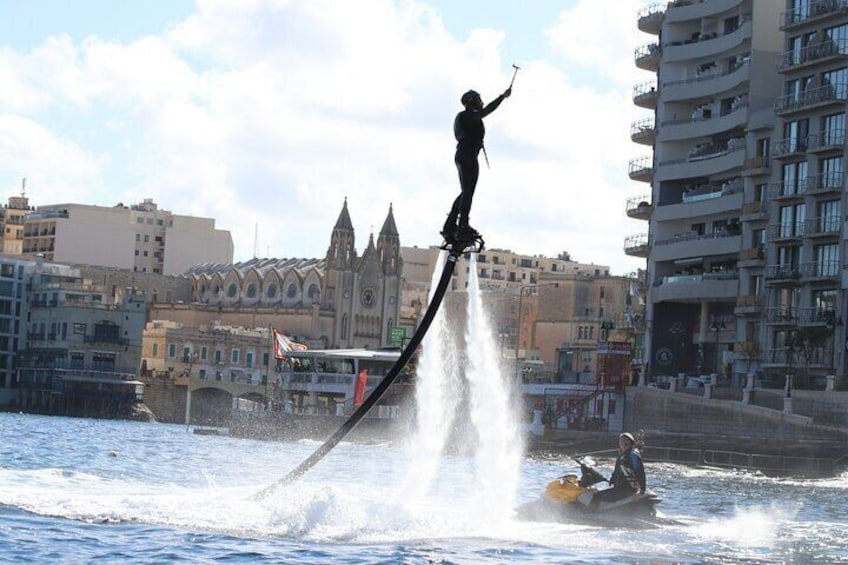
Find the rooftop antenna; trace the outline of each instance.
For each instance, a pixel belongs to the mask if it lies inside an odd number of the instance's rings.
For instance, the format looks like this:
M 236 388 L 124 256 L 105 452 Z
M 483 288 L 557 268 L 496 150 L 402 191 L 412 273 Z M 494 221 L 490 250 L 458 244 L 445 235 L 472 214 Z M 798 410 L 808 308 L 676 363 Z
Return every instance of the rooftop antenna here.
M 25 192 L 26 188 L 26 177 L 23 177 L 22 180 L 22 191 L 21 196 L 24 197 L 26 196 Z

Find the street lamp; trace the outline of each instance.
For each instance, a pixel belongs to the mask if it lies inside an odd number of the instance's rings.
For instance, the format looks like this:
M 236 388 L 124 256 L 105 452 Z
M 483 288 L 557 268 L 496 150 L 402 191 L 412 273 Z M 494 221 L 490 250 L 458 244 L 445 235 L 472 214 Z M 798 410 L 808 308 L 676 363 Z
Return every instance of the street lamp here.
M 720 366 L 720 356 L 719 345 L 720 331 L 726 329 L 726 325 L 723 317 L 716 317 L 713 321 L 709 328 L 715 331 L 715 372 L 716 376 L 721 375 Z

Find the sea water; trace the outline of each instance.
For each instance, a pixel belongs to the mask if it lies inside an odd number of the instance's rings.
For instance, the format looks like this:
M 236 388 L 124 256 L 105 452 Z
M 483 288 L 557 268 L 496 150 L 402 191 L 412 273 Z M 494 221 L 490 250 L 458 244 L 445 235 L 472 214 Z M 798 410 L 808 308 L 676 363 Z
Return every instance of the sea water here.
M 648 486 L 663 498 L 660 510 L 680 523 L 651 530 L 608 529 L 572 523 L 533 523 L 515 519 L 514 507 L 537 499 L 550 479 L 577 470 L 569 457 L 523 458 L 508 372 L 500 366 L 475 277 L 470 277 L 466 327 L 455 328 L 441 311 L 434 320 L 418 368 L 417 427 L 405 441 L 381 445 L 341 443 L 303 477 L 260 498 L 256 494 L 304 461 L 320 444 L 308 441 L 285 443 L 193 434 L 184 426 L 0 413 L 0 563 L 348 563 L 353 564 L 626 563 L 848 563 L 848 513 L 844 512 L 848 475 L 826 480 L 774 479 L 751 473 L 648 463 Z M 609 475 L 611 460 L 600 464 Z
M 443 456 L 425 495 L 408 496 L 405 485 L 417 476 L 403 445 L 340 444 L 305 476 L 259 501 L 252 495 L 296 466 L 316 448 L 316 442 L 280 443 L 191 434 L 184 426 L 50 417 L 1 413 L 0 418 L 0 563 L 351 563 L 848 563 L 848 514 L 844 509 L 848 488 L 848 475 L 824 480 L 773 479 L 756 474 L 648 463 L 648 486 L 662 497 L 661 510 L 682 523 L 650 530 L 606 529 L 578 524 L 521 522 L 510 516 L 478 513 L 477 462 L 472 454 Z M 566 471 L 577 471 L 567 457 L 541 460 L 525 458 L 519 462 L 517 491 L 502 494 L 519 504 L 536 499 L 548 481 Z M 609 474 L 611 462 L 601 461 L 600 468 Z

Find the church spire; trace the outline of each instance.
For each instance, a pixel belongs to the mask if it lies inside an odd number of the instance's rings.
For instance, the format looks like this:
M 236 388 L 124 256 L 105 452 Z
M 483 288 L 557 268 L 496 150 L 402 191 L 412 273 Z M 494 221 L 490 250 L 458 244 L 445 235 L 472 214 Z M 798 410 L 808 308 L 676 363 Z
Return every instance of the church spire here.
M 345 198 L 342 209 L 332 232 L 330 245 L 328 249 L 326 260 L 328 268 L 347 269 L 352 268 L 355 263 L 356 258 L 354 230 L 349 213 L 347 203 L 347 199 Z
M 390 204 L 389 210 L 378 238 L 377 245 L 377 250 L 383 273 L 389 276 L 398 275 L 400 267 L 400 244 L 398 231 L 395 222 L 393 214 L 393 206 Z

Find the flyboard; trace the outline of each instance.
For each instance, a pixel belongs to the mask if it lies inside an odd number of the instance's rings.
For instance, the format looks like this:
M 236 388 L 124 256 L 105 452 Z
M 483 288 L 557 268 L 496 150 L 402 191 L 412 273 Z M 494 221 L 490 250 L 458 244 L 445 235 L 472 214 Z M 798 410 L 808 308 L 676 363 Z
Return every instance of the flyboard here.
M 287 485 L 302 476 L 328 453 L 356 426 L 387 390 L 410 360 L 426 334 L 440 306 L 451 280 L 458 259 L 464 252 L 479 252 L 483 250 L 484 244 L 482 237 L 476 232 L 464 233 L 448 234 L 441 248 L 449 252 L 448 259 L 445 263 L 442 274 L 431 301 L 419 326 L 395 363 L 380 383 L 339 429 L 335 432 L 304 461 L 286 475 L 259 492 L 253 497 L 258 500 L 265 498 L 278 488 Z

